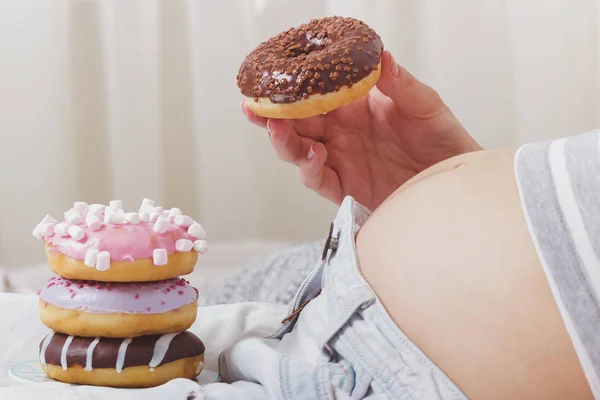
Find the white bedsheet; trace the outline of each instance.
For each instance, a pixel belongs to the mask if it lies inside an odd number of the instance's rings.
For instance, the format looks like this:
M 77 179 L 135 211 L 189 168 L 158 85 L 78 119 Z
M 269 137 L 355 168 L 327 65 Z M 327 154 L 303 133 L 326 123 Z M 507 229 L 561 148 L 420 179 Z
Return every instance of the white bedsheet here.
M 198 392 L 199 385 L 186 379 L 177 379 L 159 387 L 148 389 L 119 389 L 85 386 L 69 386 L 59 383 L 22 384 L 12 380 L 8 375 L 9 368 L 17 362 L 38 358 L 38 344 L 49 331 L 41 323 L 38 317 L 37 296 L 33 295 L 0 293 L 0 399 L 34 399 L 57 400 L 85 398 L 90 400 L 111 398 L 111 400 L 130 399 L 152 400 L 157 399 L 193 399 L 198 400 L 210 398 L 210 390 Z M 263 303 L 240 303 L 236 304 L 205 307 L 199 307 L 196 321 L 190 330 L 201 338 L 206 345 L 205 364 L 207 369 L 217 371 L 217 360 L 220 353 L 240 338 L 248 336 L 268 336 L 277 330 L 287 311 L 287 307 Z M 224 399 L 223 384 L 212 384 L 208 387 L 215 389 L 219 386 L 219 399 Z M 244 381 L 240 382 L 230 389 L 245 385 Z M 252 399 L 251 389 L 247 398 Z

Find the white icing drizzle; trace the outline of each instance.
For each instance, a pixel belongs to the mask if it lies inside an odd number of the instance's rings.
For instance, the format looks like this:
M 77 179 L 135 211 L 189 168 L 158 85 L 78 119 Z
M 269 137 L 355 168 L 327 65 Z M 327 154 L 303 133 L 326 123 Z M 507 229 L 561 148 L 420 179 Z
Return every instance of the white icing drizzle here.
M 174 337 L 180 333 L 171 333 L 167 334 L 161 336 L 157 341 L 155 345 L 152 358 L 149 364 L 150 367 L 157 367 L 162 361 L 168 350 L 170 344 Z
M 45 356 L 47 348 L 51 341 L 55 333 L 56 332 L 50 332 L 45 338 L 42 344 L 42 347 L 40 351 L 40 361 L 42 365 L 46 364 Z
M 74 338 L 73 336 L 68 336 L 62 348 L 61 353 L 60 359 L 61 363 L 61 366 L 64 372 L 67 370 L 67 352 L 69 347 L 71 343 Z
M 126 349 L 131 342 L 133 338 L 125 338 L 119 347 L 116 364 L 115 368 L 117 373 L 121 373 L 124 365 Z
M 92 371 L 92 366 L 93 352 L 100 339 L 101 338 L 97 337 L 89 344 L 86 354 L 86 361 L 85 370 L 88 371 Z

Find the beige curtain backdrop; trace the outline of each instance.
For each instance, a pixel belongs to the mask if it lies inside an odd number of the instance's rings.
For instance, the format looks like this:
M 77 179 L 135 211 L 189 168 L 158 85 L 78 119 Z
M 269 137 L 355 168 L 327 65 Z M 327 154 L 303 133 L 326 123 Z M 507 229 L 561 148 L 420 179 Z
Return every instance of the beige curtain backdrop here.
M 112 198 L 123 199 L 127 207 L 137 207 L 141 197 L 150 197 L 168 207 L 177 206 L 202 221 L 214 242 L 244 239 L 308 240 L 325 234 L 335 209 L 299 184 L 295 169 L 278 162 L 270 148 L 266 133 L 246 123 L 239 110 L 240 97 L 235 80 L 237 69 L 249 50 L 273 34 L 314 17 L 336 14 L 361 18 L 378 31 L 399 62 L 440 92 L 473 135 L 487 147 L 513 146 L 526 142 L 576 133 L 600 126 L 600 0 L 411 0 L 53 0 L 0 0 L 0 207 L 0 263 L 11 267 L 42 260 L 43 253 L 30 231 L 46 212 L 59 216 L 73 201 L 106 202 Z

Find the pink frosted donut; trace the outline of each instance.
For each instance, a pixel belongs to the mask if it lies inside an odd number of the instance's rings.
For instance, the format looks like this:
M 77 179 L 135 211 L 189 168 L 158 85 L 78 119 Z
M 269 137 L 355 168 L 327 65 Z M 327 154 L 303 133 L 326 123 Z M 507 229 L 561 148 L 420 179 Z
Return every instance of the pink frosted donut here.
M 108 283 L 71 280 L 54 276 L 39 292 L 39 304 L 40 318 L 45 325 L 52 330 L 74 336 L 131 337 L 152 334 L 161 334 L 184 331 L 190 327 L 196 318 L 198 291 L 182 278 L 154 282 L 134 283 Z
M 138 212 L 125 212 L 119 200 L 111 201 L 108 206 L 96 204 L 89 205 L 83 202 L 75 202 L 73 208 L 64 213 L 64 220 L 60 222 L 50 216 L 46 216 L 36 227 L 33 232 L 34 236 L 45 243 L 46 253 L 50 268 L 59 275 L 69 279 L 88 280 L 111 282 L 133 282 L 162 280 L 172 278 L 192 272 L 199 253 L 205 253 L 207 246 L 205 239 L 206 233 L 201 225 L 188 216 L 182 214 L 181 210 L 177 208 L 165 210 L 159 206 L 155 206 L 152 200 L 144 199 Z

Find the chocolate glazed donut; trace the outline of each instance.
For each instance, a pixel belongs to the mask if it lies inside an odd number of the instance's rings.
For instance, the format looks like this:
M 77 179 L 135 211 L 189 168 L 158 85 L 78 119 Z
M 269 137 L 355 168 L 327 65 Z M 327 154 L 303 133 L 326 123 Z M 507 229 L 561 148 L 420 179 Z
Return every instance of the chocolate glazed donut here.
M 380 63 L 383 44 L 378 34 L 363 22 L 352 18 L 336 17 L 329 17 L 311 21 L 296 28 L 292 28 L 262 43 L 250 53 L 242 64 L 237 76 L 237 83 L 250 108 L 261 116 L 277 118 L 294 118 L 305 117 L 330 111 L 367 93 L 375 84 L 379 76 Z M 313 99 L 319 99 L 320 104 L 309 104 Z
M 185 332 L 161 335 L 151 335 L 125 339 L 81 337 L 69 336 L 59 333 L 51 332 L 40 343 L 40 361 L 43 369 L 53 378 L 63 382 L 118 387 L 146 387 L 159 385 L 177 377 L 185 377 L 191 379 L 197 376 L 202 368 L 205 346 L 199 338 L 190 332 Z

